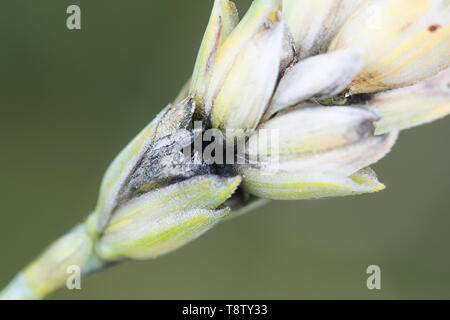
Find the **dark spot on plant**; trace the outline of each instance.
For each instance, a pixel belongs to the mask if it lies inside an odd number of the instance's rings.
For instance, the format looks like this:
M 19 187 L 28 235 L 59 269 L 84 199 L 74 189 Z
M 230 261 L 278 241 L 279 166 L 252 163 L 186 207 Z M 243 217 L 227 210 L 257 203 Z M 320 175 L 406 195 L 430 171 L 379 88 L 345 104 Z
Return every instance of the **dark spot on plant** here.
M 428 30 L 431 32 L 434 32 L 442 26 L 440 25 L 437 24 L 429 26 Z
M 371 99 L 372 99 L 373 95 L 364 93 L 360 94 L 358 94 L 352 95 L 347 98 L 346 104 L 349 105 L 359 105 L 368 103 Z

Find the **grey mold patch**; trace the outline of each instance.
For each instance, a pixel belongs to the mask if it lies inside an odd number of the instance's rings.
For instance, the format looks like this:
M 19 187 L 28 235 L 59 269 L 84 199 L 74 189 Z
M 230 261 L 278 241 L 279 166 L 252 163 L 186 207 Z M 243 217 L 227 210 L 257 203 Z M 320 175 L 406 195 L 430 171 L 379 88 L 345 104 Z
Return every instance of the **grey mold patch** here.
M 160 139 L 151 145 L 133 171 L 121 193 L 121 199 L 128 199 L 138 194 L 144 193 L 152 189 L 169 183 L 175 180 L 181 180 L 200 175 L 211 173 L 211 169 L 202 160 L 200 153 L 192 148 L 192 144 L 194 140 L 194 131 L 182 130 Z

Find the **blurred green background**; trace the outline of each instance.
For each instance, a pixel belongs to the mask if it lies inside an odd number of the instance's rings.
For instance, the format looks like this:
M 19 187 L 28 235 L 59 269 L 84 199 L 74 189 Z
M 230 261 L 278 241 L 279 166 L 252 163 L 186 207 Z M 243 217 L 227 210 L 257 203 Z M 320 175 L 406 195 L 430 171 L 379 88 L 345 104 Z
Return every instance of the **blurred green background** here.
M 0 14 L 0 109 L 1 173 L 0 198 L 0 288 L 51 242 L 82 220 L 95 205 L 99 185 L 104 171 L 117 152 L 173 98 L 190 75 L 201 38 L 208 19 L 212 1 L 159 0 L 155 1 L 128 1 L 2 0 Z M 377 194 L 319 201 L 273 202 L 262 209 L 220 225 L 203 237 L 180 250 L 153 261 L 125 263 L 83 280 L 81 291 L 60 290 L 49 298 L 78 299 L 252 299 L 309 299 L 450 298 L 450 183 L 449 118 L 430 125 L 404 132 L 392 153 L 375 167 L 381 181 L 387 184 L 387 190 Z M 82 31 L 70 31 L 65 27 L 66 9 L 69 4 L 79 4 L 82 11 Z M 366 287 L 366 267 L 372 264 L 380 265 L 382 273 L 382 290 L 369 291 Z M 242 14 L 250 2 L 238 0 L 237 4 Z

